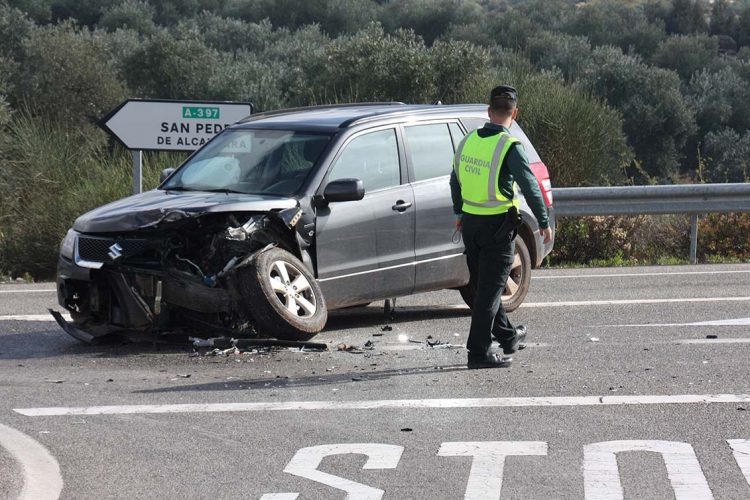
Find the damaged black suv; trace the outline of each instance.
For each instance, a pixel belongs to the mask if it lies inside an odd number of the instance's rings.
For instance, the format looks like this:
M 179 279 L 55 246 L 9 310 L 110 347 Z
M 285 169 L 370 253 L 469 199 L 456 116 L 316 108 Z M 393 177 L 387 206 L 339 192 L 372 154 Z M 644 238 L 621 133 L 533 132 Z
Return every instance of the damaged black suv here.
M 72 324 L 55 315 L 66 331 L 84 342 L 115 333 L 138 333 L 204 330 L 230 333 L 235 336 L 261 334 L 290 339 L 306 339 L 325 328 L 328 311 L 415 293 L 448 288 L 458 289 L 470 307 L 472 300 L 462 243 L 454 232 L 449 180 L 454 150 L 463 136 L 486 121 L 486 105 L 411 105 L 385 103 L 315 107 L 256 114 L 223 131 L 174 170 L 168 169 L 159 188 L 114 202 L 80 216 L 61 244 L 57 281 L 58 301 L 72 315 Z M 509 311 L 519 306 L 528 291 L 530 272 L 553 248 L 542 243 L 534 217 L 522 201 L 524 224 L 517 239 L 515 263 L 503 298 Z M 522 140 L 550 211 L 553 204 L 548 172 L 521 129 L 515 123 L 511 132 Z

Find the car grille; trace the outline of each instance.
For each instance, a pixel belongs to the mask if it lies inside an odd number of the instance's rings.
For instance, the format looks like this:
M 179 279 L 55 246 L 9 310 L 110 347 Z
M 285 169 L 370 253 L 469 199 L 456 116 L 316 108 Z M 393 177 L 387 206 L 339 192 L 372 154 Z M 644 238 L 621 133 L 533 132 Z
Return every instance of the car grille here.
M 125 239 L 103 238 L 84 236 L 79 236 L 78 241 L 78 254 L 79 258 L 86 261 L 95 262 L 111 263 L 115 261 L 129 258 L 146 252 L 151 246 L 149 240 L 141 239 Z M 117 243 L 121 249 L 119 250 L 120 256 L 116 259 L 112 259 L 110 255 L 111 249 Z

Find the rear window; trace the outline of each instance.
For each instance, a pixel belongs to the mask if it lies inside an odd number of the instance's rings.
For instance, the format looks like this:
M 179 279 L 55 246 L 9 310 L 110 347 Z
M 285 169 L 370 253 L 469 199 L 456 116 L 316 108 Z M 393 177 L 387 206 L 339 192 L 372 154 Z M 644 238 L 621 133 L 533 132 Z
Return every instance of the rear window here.
M 516 121 L 514 122 L 510 130 L 512 135 L 518 138 L 523 144 L 530 164 L 541 162 L 540 157 L 528 138 Z M 468 117 L 459 119 L 469 132 L 482 127 L 487 123 L 487 119 L 475 117 Z

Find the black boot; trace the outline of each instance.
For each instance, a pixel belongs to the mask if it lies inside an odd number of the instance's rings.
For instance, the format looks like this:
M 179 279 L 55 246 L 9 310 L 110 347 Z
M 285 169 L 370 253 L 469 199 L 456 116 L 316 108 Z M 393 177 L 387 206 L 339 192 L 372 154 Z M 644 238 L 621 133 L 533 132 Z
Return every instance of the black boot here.
M 512 361 L 504 359 L 497 354 L 489 354 L 483 357 L 481 356 L 477 357 L 469 354 L 467 365 L 469 369 L 500 368 L 510 367 Z
M 527 330 L 525 326 L 519 326 L 515 328 L 516 333 L 512 340 L 506 341 L 501 341 L 500 343 L 503 349 L 503 352 L 506 356 L 514 353 L 518 350 L 523 348 L 527 333 Z

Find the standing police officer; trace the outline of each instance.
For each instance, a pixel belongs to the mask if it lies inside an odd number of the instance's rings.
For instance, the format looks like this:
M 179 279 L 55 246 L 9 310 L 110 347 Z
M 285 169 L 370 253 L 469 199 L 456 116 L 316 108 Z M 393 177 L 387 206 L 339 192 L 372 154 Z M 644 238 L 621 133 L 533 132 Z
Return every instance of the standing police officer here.
M 511 135 L 509 129 L 518 114 L 516 89 L 508 86 L 498 86 L 491 91 L 488 112 L 490 121 L 464 138 L 457 150 L 450 182 L 457 230 L 462 231 L 470 276 L 470 284 L 475 290 L 471 325 L 467 343 L 468 353 L 468 368 L 489 368 L 509 366 L 510 362 L 491 352 L 492 337 L 497 338 L 506 356 L 514 353 L 527 334 L 524 326 L 514 327 L 507 317 L 501 298 L 513 263 L 515 246 L 514 241 L 520 221 L 515 185 L 519 185 L 538 223 L 545 244 L 551 240 L 547 210 L 537 181 L 529 166 L 529 161 L 519 140 Z

